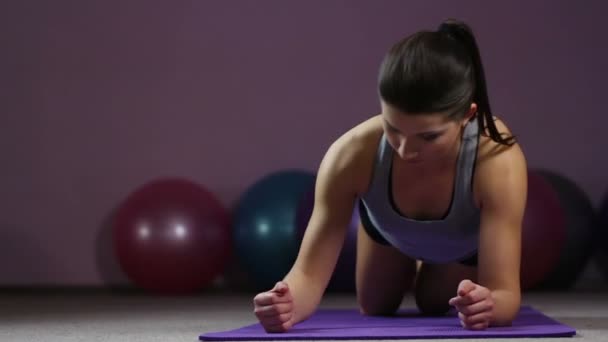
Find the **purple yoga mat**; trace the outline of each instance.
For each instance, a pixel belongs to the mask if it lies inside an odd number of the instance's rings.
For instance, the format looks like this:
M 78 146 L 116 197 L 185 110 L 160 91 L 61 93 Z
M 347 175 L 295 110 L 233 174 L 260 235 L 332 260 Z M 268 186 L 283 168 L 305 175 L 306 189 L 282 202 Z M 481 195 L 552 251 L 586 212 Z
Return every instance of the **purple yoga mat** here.
M 358 310 L 350 309 L 330 309 L 318 310 L 313 316 L 284 333 L 266 333 L 260 325 L 256 323 L 233 330 L 208 333 L 198 336 L 203 341 L 282 340 L 333 340 L 356 339 L 394 339 L 465 338 L 518 337 L 570 337 L 576 334 L 575 329 L 559 322 L 528 306 L 522 306 L 519 314 L 510 327 L 493 327 L 480 331 L 473 331 L 462 328 L 458 319 L 456 311 L 452 310 L 448 315 L 440 317 L 422 317 L 418 315 L 416 310 L 401 310 L 397 315 L 388 317 L 368 316 L 361 315 Z

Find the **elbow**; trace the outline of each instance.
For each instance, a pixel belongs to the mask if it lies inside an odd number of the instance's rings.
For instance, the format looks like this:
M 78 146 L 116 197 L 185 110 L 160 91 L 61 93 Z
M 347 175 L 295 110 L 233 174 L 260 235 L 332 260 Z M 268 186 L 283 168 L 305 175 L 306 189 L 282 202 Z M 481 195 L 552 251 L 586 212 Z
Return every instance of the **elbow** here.
M 516 317 L 516 315 L 502 315 L 504 316 L 495 317 L 493 321 L 490 324 L 490 326 L 495 327 L 506 327 L 511 326 Z
M 513 293 L 508 296 L 503 296 L 499 300 L 495 301 L 494 306 L 494 316 L 492 321 L 490 325 L 499 327 L 500 326 L 511 326 L 513 321 L 516 319 L 520 311 L 521 305 L 521 297 L 519 293 Z

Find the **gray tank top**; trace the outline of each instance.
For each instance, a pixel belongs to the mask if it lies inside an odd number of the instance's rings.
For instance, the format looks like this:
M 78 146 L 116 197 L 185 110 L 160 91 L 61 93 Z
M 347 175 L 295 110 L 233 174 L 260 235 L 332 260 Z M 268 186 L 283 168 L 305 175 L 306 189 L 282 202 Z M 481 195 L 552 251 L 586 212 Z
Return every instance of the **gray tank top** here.
M 390 190 L 390 182 L 393 151 L 384 134 L 380 140 L 375 167 L 369 189 L 360 198 L 371 222 L 377 229 L 380 235 L 386 239 L 389 243 L 410 257 L 432 263 L 446 263 L 464 259 L 474 255 L 478 248 L 478 238 L 480 219 L 480 210 L 475 206 L 472 189 L 472 178 L 477 154 L 478 142 L 478 125 L 476 117 L 466 125 L 463 134 L 458 157 L 452 199 L 449 210 L 444 218 L 437 220 L 417 220 L 401 215 L 393 205 Z

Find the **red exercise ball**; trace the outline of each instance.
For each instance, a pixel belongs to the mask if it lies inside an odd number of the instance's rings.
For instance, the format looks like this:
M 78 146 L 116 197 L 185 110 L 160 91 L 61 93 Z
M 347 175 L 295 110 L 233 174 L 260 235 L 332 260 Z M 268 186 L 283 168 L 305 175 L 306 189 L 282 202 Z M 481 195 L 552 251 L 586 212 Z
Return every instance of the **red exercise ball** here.
M 213 194 L 198 184 L 187 180 L 170 178 L 157 180 L 146 184 L 130 194 L 118 209 L 113 230 L 113 240 L 116 254 L 120 265 L 129 278 L 136 286 L 153 292 L 169 294 L 182 294 L 195 291 L 208 286 L 219 275 L 223 273 L 231 253 L 230 225 L 228 212 L 220 203 Z
M 522 229 L 521 282 L 522 291 L 533 289 L 543 281 L 558 264 L 561 252 L 565 244 L 566 238 L 566 217 L 557 192 L 547 180 L 534 170 L 528 170 L 528 193 Z

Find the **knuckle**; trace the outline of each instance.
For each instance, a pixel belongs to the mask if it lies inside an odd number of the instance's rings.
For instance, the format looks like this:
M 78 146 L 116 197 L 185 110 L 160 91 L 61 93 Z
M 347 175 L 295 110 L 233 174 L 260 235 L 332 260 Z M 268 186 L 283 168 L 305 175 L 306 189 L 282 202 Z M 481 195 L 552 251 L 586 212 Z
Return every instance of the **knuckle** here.
M 281 328 L 285 330 L 283 331 L 289 330 L 291 327 L 291 323 L 292 322 L 289 321 L 285 322 L 281 324 Z
M 265 327 L 266 332 L 272 333 L 276 333 L 285 332 L 287 329 L 284 328 L 283 325 L 272 325 L 274 326 L 269 326 Z
M 275 327 L 269 326 L 264 326 L 265 331 L 269 333 L 272 333 L 277 332 Z
M 479 330 L 483 330 L 487 328 L 488 327 L 488 323 L 484 322 L 479 324 L 478 323 L 478 328 Z

